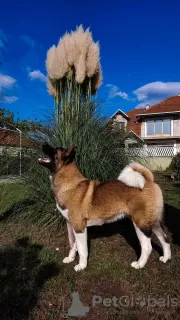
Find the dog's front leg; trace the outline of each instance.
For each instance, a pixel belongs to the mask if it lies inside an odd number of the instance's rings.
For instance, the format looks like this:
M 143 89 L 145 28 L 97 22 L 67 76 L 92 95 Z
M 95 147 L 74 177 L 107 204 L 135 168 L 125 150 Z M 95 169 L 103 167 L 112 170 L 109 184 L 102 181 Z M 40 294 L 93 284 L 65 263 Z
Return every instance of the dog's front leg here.
M 87 236 L 87 229 L 86 227 L 82 233 L 76 233 L 74 230 L 74 233 L 77 245 L 77 249 L 79 254 L 79 264 L 74 267 L 75 271 L 79 271 L 85 269 L 87 265 L 88 253 Z
M 70 248 L 69 255 L 63 259 L 63 263 L 69 263 L 75 260 L 77 249 L 77 245 L 74 233 L 72 228 L 69 222 L 67 220 L 67 224 L 68 236 Z

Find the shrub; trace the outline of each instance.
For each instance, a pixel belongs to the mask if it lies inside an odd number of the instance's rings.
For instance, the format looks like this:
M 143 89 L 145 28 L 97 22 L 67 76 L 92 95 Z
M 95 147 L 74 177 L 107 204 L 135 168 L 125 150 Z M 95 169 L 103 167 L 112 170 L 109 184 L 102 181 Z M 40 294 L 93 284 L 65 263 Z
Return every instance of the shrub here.
M 180 169 L 180 153 L 177 153 L 173 158 L 170 164 L 169 169 L 173 171 L 178 171 L 176 170 Z

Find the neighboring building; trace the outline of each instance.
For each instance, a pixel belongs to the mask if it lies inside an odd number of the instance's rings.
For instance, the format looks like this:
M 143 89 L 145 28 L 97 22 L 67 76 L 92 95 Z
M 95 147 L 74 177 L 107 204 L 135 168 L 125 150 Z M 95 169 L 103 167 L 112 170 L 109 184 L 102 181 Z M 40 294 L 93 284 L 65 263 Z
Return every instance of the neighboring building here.
M 156 146 L 180 147 L 180 96 L 175 96 L 167 99 L 153 106 L 140 111 L 139 109 L 136 115 L 137 122 L 141 124 L 141 136 L 147 145 Z
M 140 133 L 141 129 L 137 130 L 133 130 L 134 128 L 133 124 L 134 118 L 135 113 L 133 112 L 137 110 L 133 110 L 129 112 L 125 113 L 121 110 L 119 109 L 110 117 L 109 124 L 111 124 L 112 128 L 118 130 L 123 130 L 126 132 L 125 139 L 125 145 L 128 147 L 138 147 L 140 143 L 141 146 L 144 142 L 142 138 L 141 140 Z M 131 125 L 131 126 L 128 125 L 132 124 Z
M 147 105 L 145 109 L 134 109 L 129 111 L 125 113 L 119 109 L 111 117 L 116 126 L 119 122 L 120 128 L 124 127 L 127 132 L 132 132 L 144 141 L 144 144 L 150 146 L 163 146 L 180 147 L 180 95 L 171 97 L 151 107 Z
M 3 155 L 5 152 L 11 155 L 16 155 L 19 153 L 20 145 L 20 133 L 12 130 L 6 130 L 2 128 L 0 128 L 0 155 Z M 35 148 L 33 144 L 29 139 L 22 135 L 21 140 L 21 147 L 24 153 L 27 153 L 24 151 Z
M 127 143 L 125 144 L 128 146 L 138 147 L 139 142 L 137 136 L 142 142 L 144 147 L 148 153 L 147 154 L 151 157 L 171 157 L 178 152 L 180 152 L 180 95 L 169 98 L 151 107 L 148 105 L 143 109 L 137 109 L 131 110 L 125 113 L 119 109 L 111 118 L 111 119 L 116 122 L 124 123 L 124 127 L 126 130 Z M 130 134 L 131 138 L 127 141 Z M 168 164 L 163 166 L 168 166 L 170 159 L 169 159 Z M 162 162 L 162 158 L 161 159 L 160 163 Z

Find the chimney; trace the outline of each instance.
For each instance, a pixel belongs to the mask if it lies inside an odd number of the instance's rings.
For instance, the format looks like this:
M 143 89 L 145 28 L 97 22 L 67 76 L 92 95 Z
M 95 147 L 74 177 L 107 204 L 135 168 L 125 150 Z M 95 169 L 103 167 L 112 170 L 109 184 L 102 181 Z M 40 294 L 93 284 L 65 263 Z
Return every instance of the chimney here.
M 146 104 L 145 108 L 146 110 L 150 108 L 150 105 L 148 104 Z

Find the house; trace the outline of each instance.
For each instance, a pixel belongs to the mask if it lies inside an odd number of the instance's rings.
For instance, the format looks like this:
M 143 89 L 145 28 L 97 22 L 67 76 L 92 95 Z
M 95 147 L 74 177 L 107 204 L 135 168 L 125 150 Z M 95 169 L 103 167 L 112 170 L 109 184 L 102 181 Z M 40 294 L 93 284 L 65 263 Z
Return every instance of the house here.
M 136 116 L 136 120 L 137 124 L 141 126 L 141 130 L 140 135 L 144 140 L 146 145 L 155 146 L 175 147 L 180 147 L 180 95 L 176 96 L 173 96 L 151 107 L 147 106 L 146 109 L 137 110 Z
M 148 157 L 160 157 L 159 164 L 164 168 L 168 166 L 170 162 L 172 157 L 178 152 L 180 152 L 180 95 L 170 97 L 155 105 L 151 106 L 147 105 L 144 109 L 134 109 L 129 111 L 125 113 L 119 109 L 111 118 L 116 122 L 121 122 L 120 126 L 123 125 L 126 130 L 126 137 L 129 142 L 125 144 L 129 147 L 133 145 L 133 147 L 138 147 L 139 142 L 137 137 L 142 140 L 144 154 L 148 155 Z M 163 157 L 164 157 L 166 161 L 164 161 Z M 131 137 L 129 140 L 129 135 Z
M 13 156 L 18 154 L 19 153 L 20 145 L 20 139 L 21 141 L 21 146 L 23 153 L 26 153 L 26 151 L 34 148 L 34 146 L 32 142 L 29 139 L 22 135 L 20 138 L 20 133 L 14 130 L 9 130 L 1 128 L 0 129 L 0 155 L 2 155 L 5 153 L 6 153 Z
M 137 125 L 136 122 L 136 110 L 132 110 L 126 113 L 125 113 L 120 109 L 118 109 L 110 118 L 108 122 L 111 126 L 114 129 L 119 130 L 123 130 L 126 132 L 125 139 L 125 143 L 126 147 L 136 147 L 144 145 L 144 141 L 141 137 L 141 124 Z

